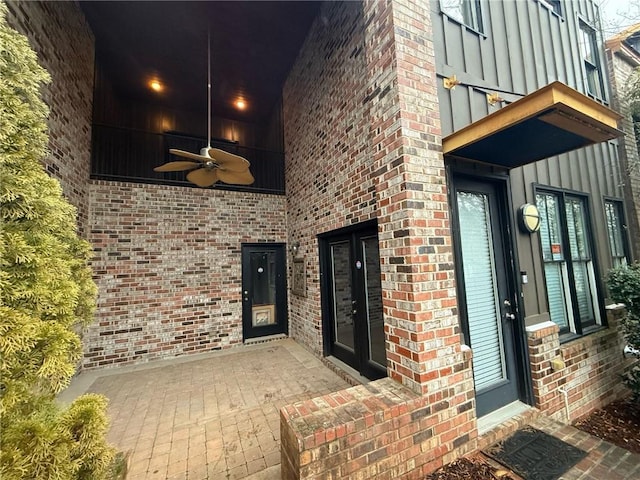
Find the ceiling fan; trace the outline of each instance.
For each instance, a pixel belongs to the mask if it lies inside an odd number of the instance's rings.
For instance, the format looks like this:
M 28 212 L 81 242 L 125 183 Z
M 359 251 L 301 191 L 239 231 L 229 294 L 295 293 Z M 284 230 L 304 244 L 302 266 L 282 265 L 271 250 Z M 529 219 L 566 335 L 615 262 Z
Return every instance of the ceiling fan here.
M 154 168 L 155 172 L 190 171 L 185 178 L 199 187 L 209 187 L 219 181 L 229 184 L 240 185 L 250 185 L 255 181 L 249 169 L 251 163 L 244 158 L 211 146 L 211 45 L 209 32 L 208 37 L 208 133 L 207 146 L 201 149 L 199 154 L 176 149 L 169 149 L 170 153 L 190 160 L 173 161 Z

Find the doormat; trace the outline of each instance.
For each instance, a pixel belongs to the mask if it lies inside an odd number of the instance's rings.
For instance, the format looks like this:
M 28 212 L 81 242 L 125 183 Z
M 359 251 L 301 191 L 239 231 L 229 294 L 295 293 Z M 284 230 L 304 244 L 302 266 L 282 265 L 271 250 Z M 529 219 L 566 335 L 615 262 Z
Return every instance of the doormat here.
M 585 457 L 588 453 L 557 438 L 531 427 L 524 427 L 507 439 L 485 449 L 484 453 L 511 469 L 526 480 L 556 480 L 564 473 Z

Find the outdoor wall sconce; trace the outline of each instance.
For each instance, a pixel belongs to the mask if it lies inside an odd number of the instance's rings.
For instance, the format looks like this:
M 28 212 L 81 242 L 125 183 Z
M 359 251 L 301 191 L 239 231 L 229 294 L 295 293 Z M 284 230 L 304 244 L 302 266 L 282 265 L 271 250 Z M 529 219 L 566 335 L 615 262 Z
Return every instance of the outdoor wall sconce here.
M 295 257 L 298 253 L 300 249 L 300 243 L 297 241 L 296 241 L 289 246 L 289 250 L 291 254 Z
M 499 94 L 494 92 L 495 93 L 487 93 L 486 95 L 487 101 L 489 105 L 493 106 L 498 103 L 502 103 L 506 100 L 502 98 Z
M 518 222 L 521 229 L 524 233 L 533 233 L 537 232 L 540 228 L 541 221 L 540 214 L 536 206 L 532 204 L 524 203 L 518 210 Z
M 444 78 L 443 80 L 444 88 L 451 90 L 457 85 L 461 84 L 461 82 L 457 79 L 456 75 L 452 75 L 452 76 Z

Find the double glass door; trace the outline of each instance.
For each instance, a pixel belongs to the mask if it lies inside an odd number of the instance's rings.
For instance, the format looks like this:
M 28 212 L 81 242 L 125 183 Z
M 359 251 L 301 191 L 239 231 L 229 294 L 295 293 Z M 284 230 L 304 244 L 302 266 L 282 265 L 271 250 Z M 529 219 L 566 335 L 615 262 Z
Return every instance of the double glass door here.
M 373 379 L 386 376 L 386 357 L 377 227 L 373 225 L 345 233 L 324 236 L 321 240 L 323 263 L 324 329 L 329 354 L 343 361 L 361 373 L 365 377 Z

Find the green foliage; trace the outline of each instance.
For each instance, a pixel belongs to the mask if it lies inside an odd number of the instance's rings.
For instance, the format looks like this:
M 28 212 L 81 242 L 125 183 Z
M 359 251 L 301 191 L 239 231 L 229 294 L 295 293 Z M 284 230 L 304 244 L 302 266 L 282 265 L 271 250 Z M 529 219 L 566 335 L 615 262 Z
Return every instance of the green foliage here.
M 611 270 L 608 275 L 607 280 L 607 284 L 612 300 L 619 303 L 624 303 L 626 307 L 627 313 L 626 317 L 622 325 L 626 340 L 635 348 L 640 348 L 640 264 L 637 263 L 626 267 L 619 267 Z
M 607 283 L 612 300 L 626 305 L 628 310 L 640 314 L 640 263 L 636 263 L 628 266 L 624 266 L 612 269 L 608 274 Z
M 85 480 L 110 478 L 114 453 L 112 448 L 104 441 L 108 423 L 105 413 L 106 398 L 96 395 L 85 395 L 76 400 L 68 409 L 62 410 L 48 397 L 33 397 L 28 405 L 24 403 L 19 414 L 11 417 L 12 422 L 3 422 L 3 445 L 0 461 L 1 478 L 8 480 L 28 479 L 72 479 Z
M 633 399 L 636 402 L 640 402 L 640 366 L 635 365 L 629 369 L 623 379 L 627 387 L 631 390 Z
M 0 427 L 2 434 L 0 457 L 0 479 L 109 479 L 114 452 L 104 439 L 107 428 L 106 399 L 98 396 L 81 396 L 66 410 L 56 406 L 54 395 L 67 385 L 81 356 L 81 342 L 75 331 L 91 322 L 95 303 L 96 290 L 88 263 L 91 252 L 89 244 L 76 235 L 76 209 L 63 198 L 60 184 L 45 173 L 40 162 L 46 153 L 47 142 L 46 123 L 48 109 L 40 97 L 40 87 L 50 79 L 48 73 L 38 65 L 36 56 L 25 38 L 9 27 L 6 21 L 6 5 L 0 2 L 0 166 L 0 334 Z
M 110 474 L 108 478 L 115 480 L 122 480 L 126 478 L 128 470 L 128 464 L 129 456 L 119 451 L 115 456 L 114 460 L 112 463 L 111 470 Z
M 616 302 L 625 303 L 627 312 L 621 324 L 623 333 L 628 343 L 635 349 L 640 350 L 640 264 L 637 263 L 627 267 L 619 267 L 611 270 L 608 275 L 607 280 L 607 284 L 611 298 Z M 625 383 L 631 390 L 635 399 L 640 401 L 640 365 L 637 364 L 629 370 L 624 379 Z

